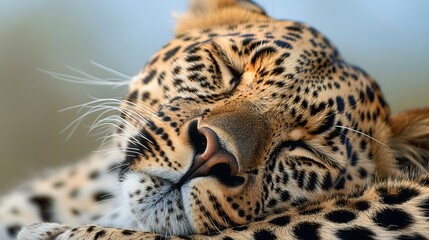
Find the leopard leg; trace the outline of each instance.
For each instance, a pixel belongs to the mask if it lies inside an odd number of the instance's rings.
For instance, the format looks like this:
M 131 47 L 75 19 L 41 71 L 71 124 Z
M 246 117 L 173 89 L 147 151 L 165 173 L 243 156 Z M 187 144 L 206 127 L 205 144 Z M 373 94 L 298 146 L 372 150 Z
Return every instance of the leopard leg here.
M 429 175 L 412 180 L 392 180 L 380 182 L 368 188 L 362 188 L 348 194 L 338 195 L 332 195 L 297 207 L 291 208 L 262 220 L 253 222 L 247 225 L 234 227 L 218 232 L 213 232 L 207 235 L 175 236 L 166 237 L 161 235 L 117 228 L 107 228 L 93 225 L 74 228 L 62 228 L 66 230 L 56 238 L 51 238 L 58 240 L 96 239 L 101 240 L 113 239 L 122 240 L 153 239 L 208 239 L 212 240 L 223 239 L 350 239 L 425 239 L 426 234 L 429 230 L 429 225 L 427 221 L 429 217 Z M 57 225 L 49 225 L 55 229 L 50 230 L 41 224 L 27 229 L 22 232 L 33 232 L 35 236 L 47 236 L 47 231 L 56 231 Z M 40 240 L 49 240 L 44 237 Z

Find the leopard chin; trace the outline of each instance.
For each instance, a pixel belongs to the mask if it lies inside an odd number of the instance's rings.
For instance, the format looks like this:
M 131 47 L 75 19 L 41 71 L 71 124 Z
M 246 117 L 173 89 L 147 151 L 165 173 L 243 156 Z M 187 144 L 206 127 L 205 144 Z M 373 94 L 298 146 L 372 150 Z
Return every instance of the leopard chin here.
M 137 224 L 138 230 L 149 232 L 160 233 L 168 235 L 186 235 L 195 233 L 195 229 L 191 225 L 184 207 L 184 199 L 181 193 L 187 191 L 187 184 L 183 185 L 182 188 L 176 188 L 173 182 L 168 180 L 156 177 L 143 173 L 134 173 L 127 173 L 122 183 L 122 198 L 126 199 L 127 207 L 130 215 Z

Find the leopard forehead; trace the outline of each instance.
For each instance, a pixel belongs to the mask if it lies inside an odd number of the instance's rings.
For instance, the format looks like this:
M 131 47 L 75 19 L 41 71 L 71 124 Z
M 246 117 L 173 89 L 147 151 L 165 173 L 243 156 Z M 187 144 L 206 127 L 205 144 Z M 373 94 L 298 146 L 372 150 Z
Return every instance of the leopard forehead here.
M 360 69 L 345 62 L 333 44 L 323 35 L 313 28 L 303 23 L 265 19 L 250 22 L 225 24 L 190 29 L 179 34 L 152 57 L 141 72 L 132 81 L 127 98 L 122 105 L 124 123 L 118 131 L 123 135 L 120 147 L 126 149 L 125 167 L 132 172 L 125 175 L 124 190 L 134 215 L 145 230 L 178 234 L 200 233 L 246 223 L 291 205 L 306 201 L 330 191 L 346 191 L 362 184 L 371 179 L 377 166 L 376 157 L 383 152 L 373 139 L 384 140 L 388 136 L 382 131 L 386 127 L 389 111 L 379 88 L 370 76 Z M 193 121 L 199 126 L 212 129 L 220 140 L 220 146 L 234 156 L 238 165 L 236 175 L 242 178 L 244 183 L 237 187 L 230 187 L 221 176 L 205 176 L 185 182 L 181 188 L 172 190 L 192 166 L 198 151 L 189 133 Z

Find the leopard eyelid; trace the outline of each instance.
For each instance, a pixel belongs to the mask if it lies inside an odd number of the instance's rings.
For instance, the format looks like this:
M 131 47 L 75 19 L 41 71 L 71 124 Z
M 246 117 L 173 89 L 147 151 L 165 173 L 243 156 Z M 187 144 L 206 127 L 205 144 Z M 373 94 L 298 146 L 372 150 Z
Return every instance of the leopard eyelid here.
M 290 141 L 287 143 L 291 146 L 289 146 L 290 151 L 294 150 L 297 148 L 303 149 L 304 150 L 310 153 L 318 159 L 329 166 L 336 167 L 340 167 L 338 163 L 335 161 L 333 161 L 331 157 L 327 155 L 322 151 L 321 151 L 313 146 L 309 145 L 307 142 L 303 141 Z

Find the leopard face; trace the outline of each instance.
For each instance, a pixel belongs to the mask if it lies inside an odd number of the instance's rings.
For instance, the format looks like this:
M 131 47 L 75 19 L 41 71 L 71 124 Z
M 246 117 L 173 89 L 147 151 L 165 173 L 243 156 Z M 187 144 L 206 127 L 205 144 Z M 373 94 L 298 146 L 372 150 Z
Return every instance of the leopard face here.
M 122 103 L 122 124 L 118 130 L 118 145 L 125 153 L 124 167 L 121 175 L 122 202 L 141 230 L 176 235 L 213 232 L 229 227 L 242 225 L 330 192 L 345 192 L 372 179 L 379 164 L 377 160 L 383 135 L 389 112 L 377 84 L 362 70 L 346 63 L 329 40 L 312 27 L 297 22 L 272 20 L 249 1 L 220 1 L 212 9 L 198 10 L 183 18 L 178 27 L 177 36 L 154 55 L 130 85 L 128 96 Z M 211 10 L 219 19 L 210 24 Z M 204 23 L 203 27 L 194 24 L 195 19 Z M 229 10 L 237 12 L 236 17 L 231 17 Z

